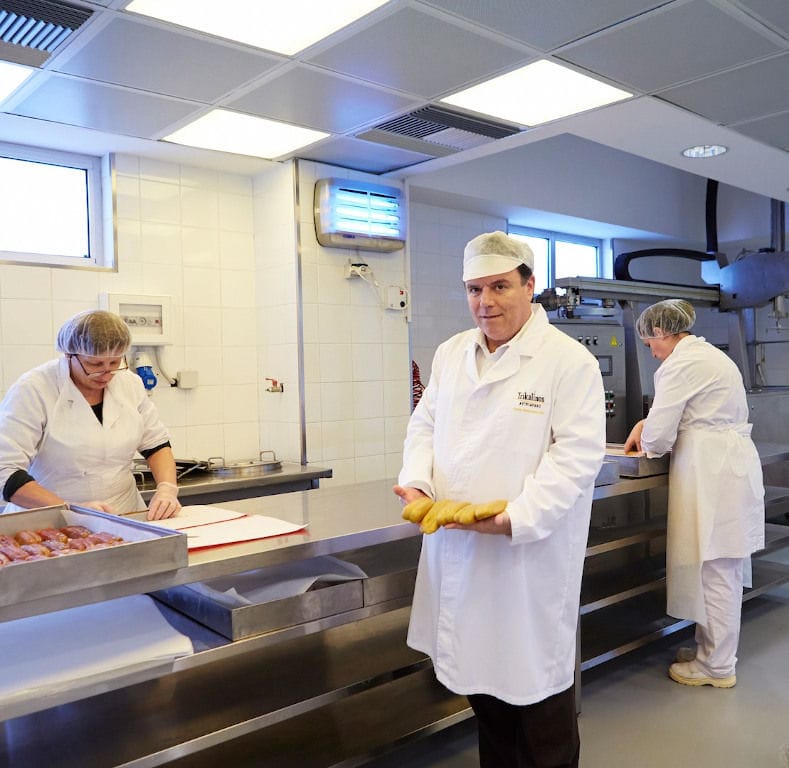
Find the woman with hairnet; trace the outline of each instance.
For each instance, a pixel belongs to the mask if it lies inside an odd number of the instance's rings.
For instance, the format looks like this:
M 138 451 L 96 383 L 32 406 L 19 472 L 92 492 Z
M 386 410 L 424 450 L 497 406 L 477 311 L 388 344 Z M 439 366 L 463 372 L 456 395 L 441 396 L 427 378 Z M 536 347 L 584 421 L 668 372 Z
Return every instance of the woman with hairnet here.
M 695 321 L 695 311 L 688 301 L 664 300 L 647 308 L 637 320 L 636 332 L 661 363 L 654 377 L 654 401 L 647 417 L 635 425 L 625 443 L 624 450 L 644 450 L 649 458 L 672 452 L 669 475 L 667 546 L 667 614 L 696 622 L 694 659 L 693 648 L 669 667 L 669 676 L 679 684 L 728 688 L 736 684 L 735 666 L 739 635 L 743 583 L 750 578 L 750 555 L 764 546 L 764 492 L 760 459 L 750 436 L 745 388 L 738 368 L 722 351 L 689 332 Z
M 56 348 L 65 355 L 26 372 L 13 384 L 0 404 L 0 484 L 7 511 L 72 503 L 114 513 L 143 510 L 146 506 L 136 487 L 131 464 L 137 451 L 146 459 L 157 485 L 147 513 L 148 520 L 174 516 L 180 508 L 177 497 L 176 469 L 168 434 L 138 376 L 129 371 L 125 356 L 132 342 L 128 328 L 118 315 L 100 310 L 87 310 L 69 319 L 58 332 Z

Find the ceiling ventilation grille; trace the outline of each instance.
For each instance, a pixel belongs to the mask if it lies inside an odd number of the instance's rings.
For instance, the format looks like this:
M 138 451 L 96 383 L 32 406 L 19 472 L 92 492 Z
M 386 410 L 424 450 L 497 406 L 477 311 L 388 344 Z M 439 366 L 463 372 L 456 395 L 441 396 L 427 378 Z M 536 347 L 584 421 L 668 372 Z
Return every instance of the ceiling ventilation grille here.
M 382 123 L 363 133 L 357 135 L 357 138 L 369 140 L 413 150 L 435 156 L 442 156 L 518 133 L 520 129 L 512 126 L 458 113 L 437 106 L 428 106 Z
M 89 19 L 94 11 L 51 0 L 0 0 L 0 57 L 21 63 L 38 66 L 75 31 Z

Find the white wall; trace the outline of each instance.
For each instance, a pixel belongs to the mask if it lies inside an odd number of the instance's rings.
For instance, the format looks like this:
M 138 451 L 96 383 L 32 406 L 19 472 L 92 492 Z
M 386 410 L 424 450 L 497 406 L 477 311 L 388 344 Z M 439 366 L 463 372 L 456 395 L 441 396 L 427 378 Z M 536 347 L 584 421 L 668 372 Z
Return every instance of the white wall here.
M 299 214 L 303 300 L 304 362 L 307 452 L 308 462 L 333 468 L 333 483 L 350 483 L 396 476 L 401 466 L 402 445 L 410 409 L 410 368 L 408 326 L 404 311 L 382 308 L 382 293 L 388 285 L 407 286 L 405 250 L 385 253 L 323 247 L 317 242 L 313 218 L 313 191 L 316 180 L 328 177 L 381 181 L 374 176 L 304 161 L 299 162 Z M 345 279 L 347 260 L 367 262 L 378 288 L 360 278 Z M 397 182 L 384 182 L 395 187 Z
M 259 451 L 255 314 L 256 308 L 252 183 L 249 178 L 200 170 L 126 155 L 116 156 L 117 228 L 118 272 L 107 272 L 0 264 L 0 353 L 3 393 L 23 371 L 56 356 L 53 341 L 62 322 L 79 310 L 98 307 L 100 292 L 173 296 L 175 343 L 162 349 L 162 366 L 171 376 L 185 368 L 198 370 L 200 386 L 193 390 L 172 389 L 161 379 L 152 396 L 171 432 L 174 449 L 180 458 L 222 455 L 229 459 L 249 458 Z

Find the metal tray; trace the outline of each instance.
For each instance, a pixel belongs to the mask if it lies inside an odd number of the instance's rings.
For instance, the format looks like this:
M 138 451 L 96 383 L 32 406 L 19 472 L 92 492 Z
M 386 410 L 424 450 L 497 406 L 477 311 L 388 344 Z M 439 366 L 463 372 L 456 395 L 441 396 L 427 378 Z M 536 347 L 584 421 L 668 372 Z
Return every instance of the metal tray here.
M 215 601 L 188 585 L 179 586 L 153 592 L 151 596 L 231 640 L 239 640 L 256 635 L 316 620 L 363 607 L 363 591 L 361 579 L 334 584 L 319 584 L 306 592 L 295 596 L 247 606 L 231 607 Z
M 658 458 L 647 458 L 644 454 L 632 455 L 623 454 L 623 444 L 607 444 L 605 461 L 613 461 L 617 463 L 620 477 L 636 478 L 667 474 L 669 470 L 670 453 Z
M 422 540 L 422 536 L 414 536 L 409 538 L 337 553 L 337 557 L 360 567 L 368 576 L 363 582 L 364 607 L 402 598 L 411 598 L 413 594 Z
M 126 541 L 113 547 L 85 551 L 77 554 L 19 563 L 0 567 L 0 606 L 20 603 L 185 567 L 188 561 L 187 540 L 185 535 L 152 525 L 73 505 L 62 505 L 0 514 L 0 533 L 12 535 L 22 530 L 35 530 L 47 527 L 61 527 L 67 525 L 83 525 L 93 531 L 105 531 L 122 537 Z

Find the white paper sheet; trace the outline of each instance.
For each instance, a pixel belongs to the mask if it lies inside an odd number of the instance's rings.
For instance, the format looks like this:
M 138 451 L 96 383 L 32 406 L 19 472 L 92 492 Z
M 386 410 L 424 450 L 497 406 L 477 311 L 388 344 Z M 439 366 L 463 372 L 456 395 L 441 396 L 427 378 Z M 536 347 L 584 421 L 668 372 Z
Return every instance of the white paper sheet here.
M 0 714 L 8 706 L 29 699 L 52 695 L 79 686 L 92 684 L 168 662 L 193 653 L 192 641 L 172 627 L 164 618 L 151 598 L 145 595 L 137 595 L 3 623 L 0 635 L 0 656 L 3 660 L 3 673 L 0 677 Z
M 177 517 L 146 522 L 173 530 L 183 530 L 191 527 L 221 522 L 243 517 L 244 513 L 213 505 L 188 505 L 182 507 Z
M 317 582 L 336 583 L 367 578 L 367 574 L 358 566 L 331 556 L 322 556 L 290 563 L 284 563 L 215 579 L 206 582 L 186 585 L 187 588 L 204 595 L 216 602 L 230 608 L 263 603 L 295 596 L 306 592 Z
M 304 525 L 291 523 L 275 518 L 259 515 L 249 515 L 222 522 L 192 527 L 183 530 L 187 537 L 187 545 L 189 550 L 266 538 L 295 532 L 305 529 Z

